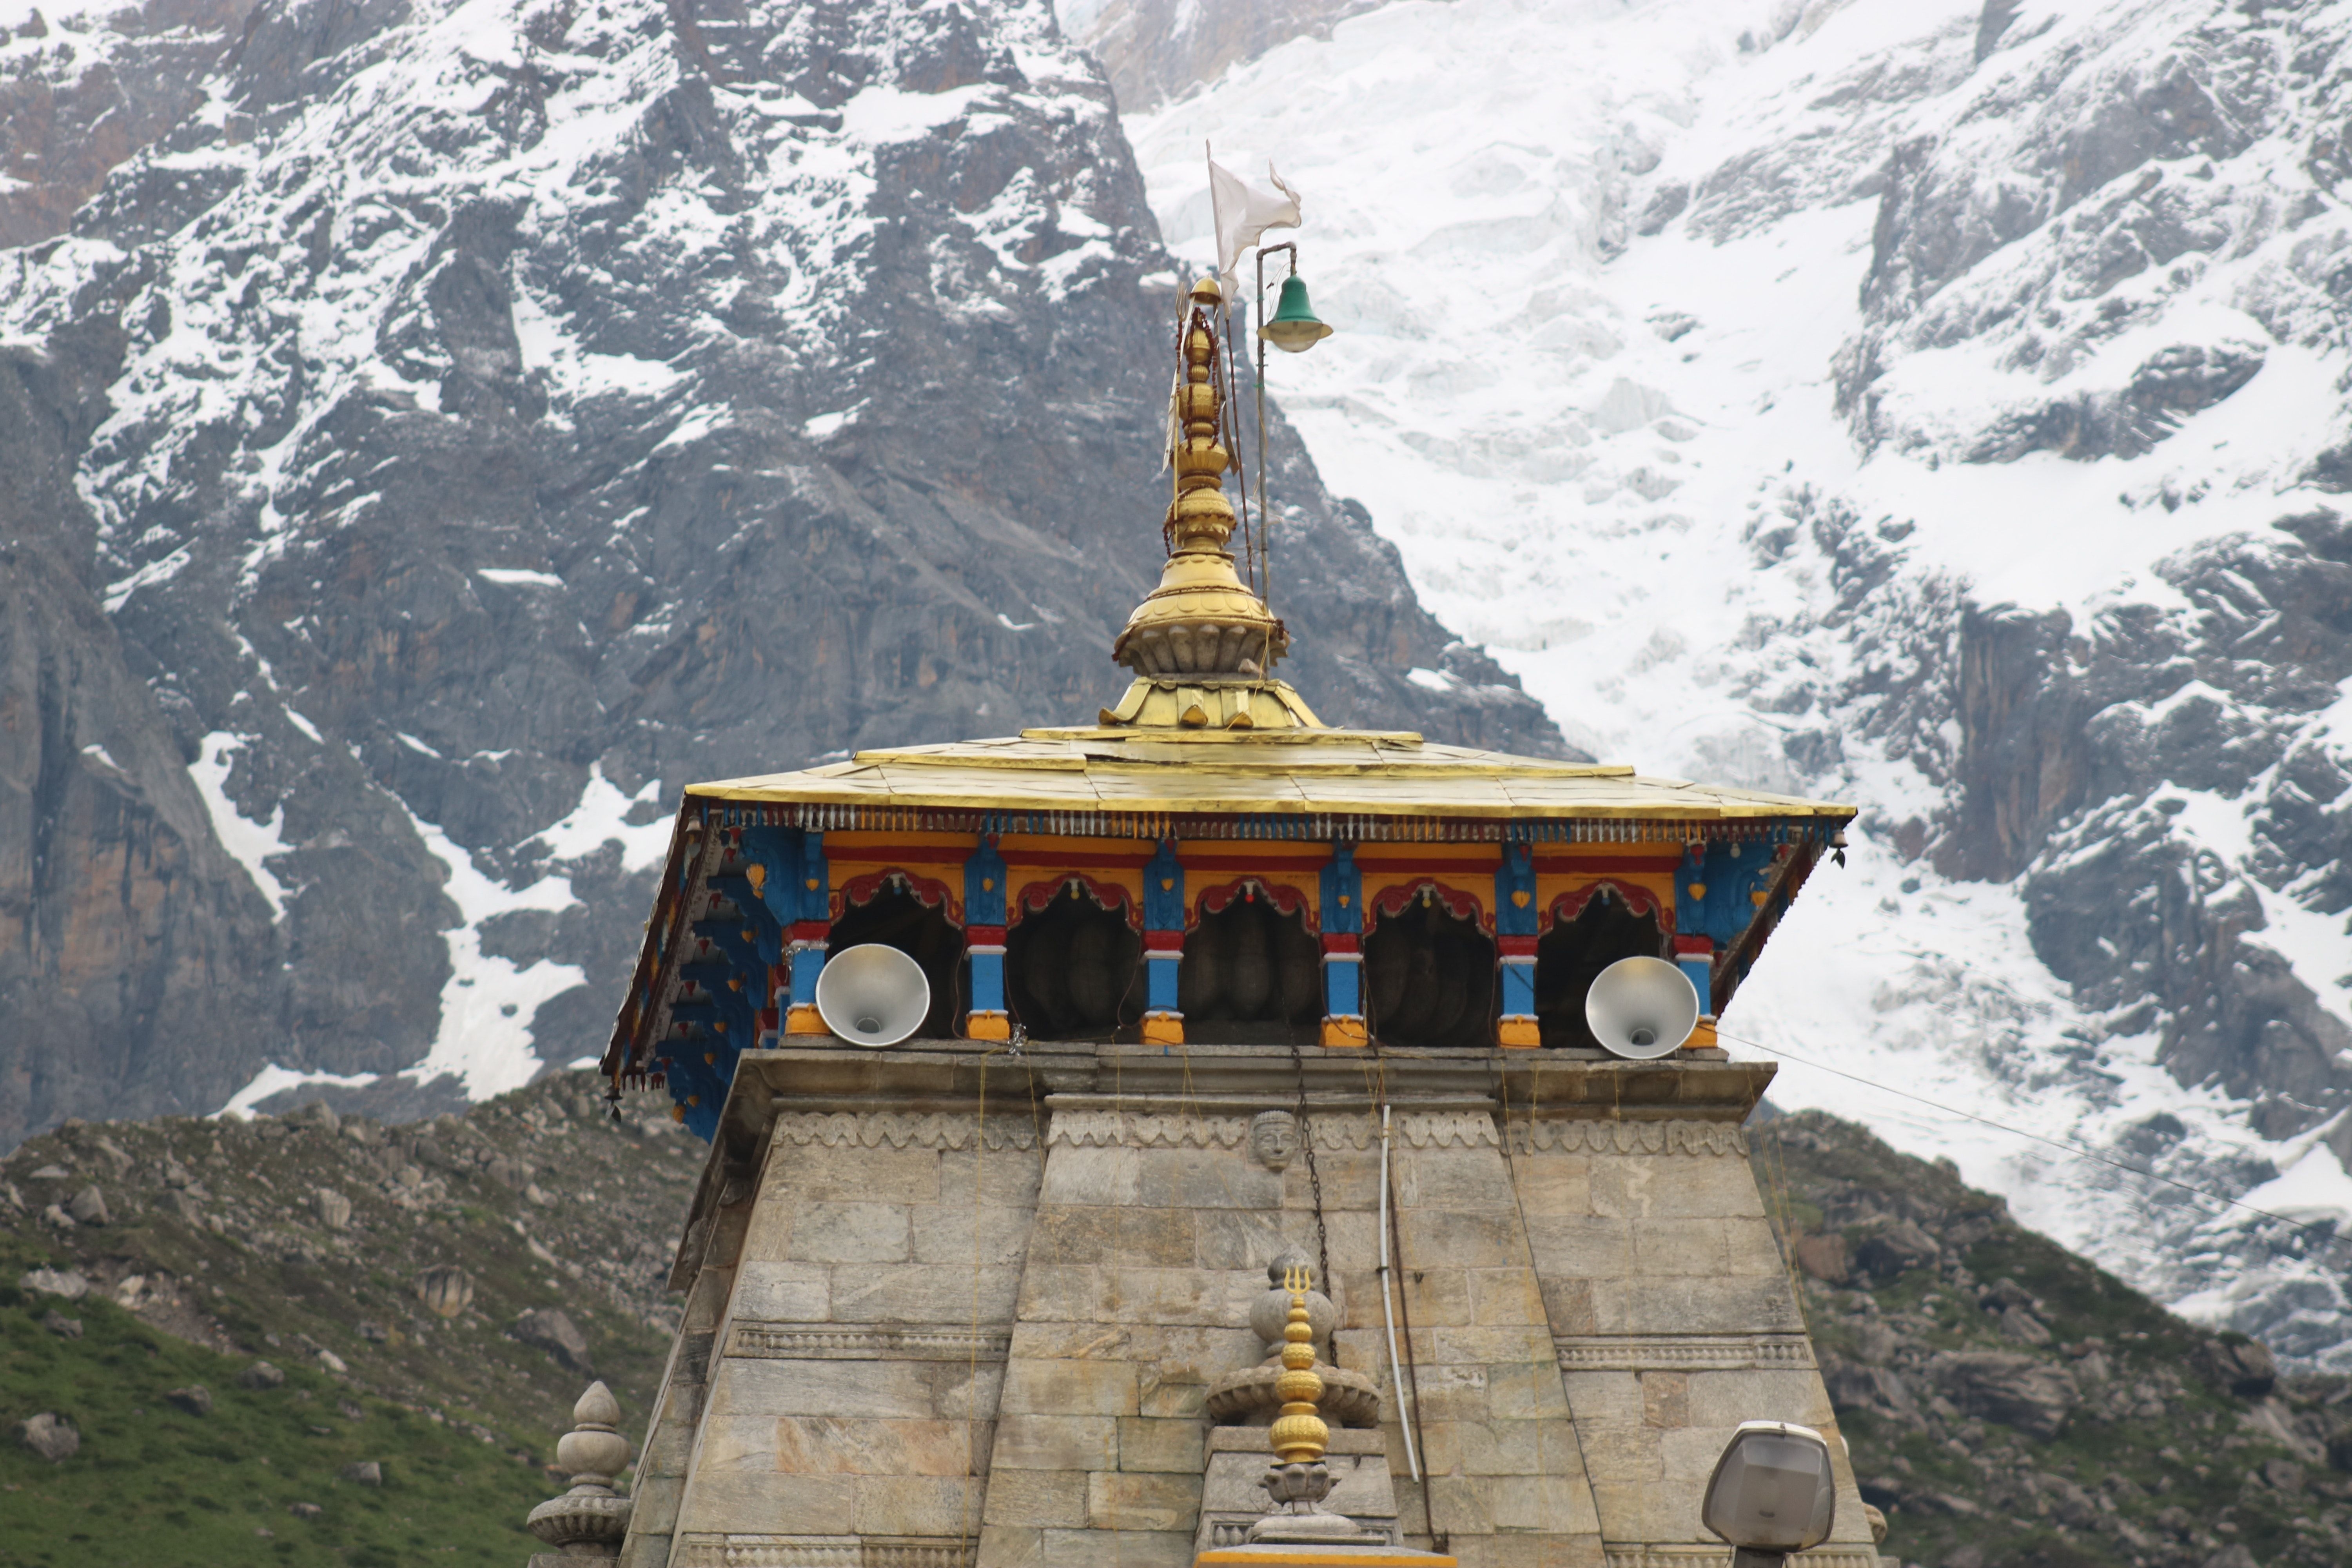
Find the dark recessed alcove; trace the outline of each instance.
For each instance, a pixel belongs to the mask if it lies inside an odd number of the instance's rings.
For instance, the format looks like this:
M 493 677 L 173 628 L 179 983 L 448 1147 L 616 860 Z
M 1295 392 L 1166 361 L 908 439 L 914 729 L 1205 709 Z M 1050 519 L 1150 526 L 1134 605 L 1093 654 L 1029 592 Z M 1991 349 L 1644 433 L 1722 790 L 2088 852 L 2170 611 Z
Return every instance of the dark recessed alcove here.
M 1573 920 L 1558 920 L 1538 942 L 1535 988 L 1540 1043 L 1546 1047 L 1597 1047 L 1585 1017 L 1585 1001 L 1591 983 L 1609 964 L 1631 956 L 1662 957 L 1664 944 L 1655 911 L 1635 913 L 1612 888 L 1597 888 Z
M 928 904 L 902 885 L 887 882 L 869 900 L 850 905 L 829 928 L 828 958 L 858 945 L 876 943 L 898 949 L 917 960 L 930 986 L 930 1005 L 917 1037 L 951 1038 L 965 1005 L 961 988 L 963 938 L 939 903 Z
M 1205 912 L 1186 937 L 1179 973 L 1179 1000 L 1188 1042 L 1252 1044 L 1317 1043 L 1323 1011 L 1319 948 L 1306 928 L 1303 910 L 1284 915 L 1264 891 L 1251 887 L 1215 912 Z
M 1006 937 L 1006 991 L 1010 1010 L 1030 1037 L 1041 1040 L 1110 1039 L 1118 1030 L 1138 1024 L 1142 1014 L 1141 941 L 1119 911 L 1105 908 L 1086 891 L 1065 887 L 1043 910 L 1024 910 Z
M 1370 1029 L 1382 1043 L 1409 1047 L 1480 1047 L 1492 1044 L 1496 1001 L 1496 948 L 1475 919 L 1457 916 L 1435 899 L 1425 896 L 1411 901 L 1397 914 L 1381 914 L 1364 943 L 1364 982 Z

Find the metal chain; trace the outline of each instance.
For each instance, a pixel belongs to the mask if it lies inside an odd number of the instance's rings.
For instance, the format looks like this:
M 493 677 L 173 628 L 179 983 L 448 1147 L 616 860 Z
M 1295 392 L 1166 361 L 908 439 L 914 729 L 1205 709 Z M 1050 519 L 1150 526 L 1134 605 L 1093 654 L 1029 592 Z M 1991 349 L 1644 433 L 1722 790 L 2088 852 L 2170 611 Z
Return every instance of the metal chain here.
M 1307 1092 L 1302 1054 L 1295 1038 L 1289 1043 L 1297 1079 L 1297 1121 L 1309 1173 L 1317 1231 L 1318 1283 L 1326 1297 L 1330 1295 L 1332 1285 L 1329 1270 L 1323 1194 L 1315 1152 L 1316 1142 L 1308 1110 Z M 1333 1347 L 1333 1362 L 1337 1364 L 1336 1339 Z

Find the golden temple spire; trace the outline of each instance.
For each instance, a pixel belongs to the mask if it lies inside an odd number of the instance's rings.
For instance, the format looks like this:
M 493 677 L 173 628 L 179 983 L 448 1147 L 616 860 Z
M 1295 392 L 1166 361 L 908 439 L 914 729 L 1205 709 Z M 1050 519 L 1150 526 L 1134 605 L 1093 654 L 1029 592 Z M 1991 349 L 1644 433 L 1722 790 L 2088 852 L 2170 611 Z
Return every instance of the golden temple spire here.
M 1224 396 L 1220 359 L 1223 294 L 1213 275 L 1196 281 L 1187 297 L 1179 344 L 1181 369 L 1171 398 L 1175 493 L 1162 528 L 1169 554 L 1160 584 L 1134 611 L 1113 646 L 1114 661 L 1133 670 L 1138 678 L 1118 705 L 1101 713 L 1104 725 L 1229 729 L 1322 727 L 1294 690 L 1271 677 L 1271 667 L 1289 650 L 1284 625 L 1238 576 L 1227 543 L 1236 526 L 1235 511 L 1221 487 L 1231 458 L 1223 443 Z
M 1311 1280 L 1304 1268 L 1293 1268 L 1287 1271 L 1284 1286 L 1293 1293 L 1280 1357 L 1285 1371 L 1276 1379 L 1276 1393 L 1284 1402 L 1268 1435 L 1278 1464 L 1311 1463 L 1322 1459 L 1328 1447 L 1328 1425 L 1319 1415 L 1318 1405 L 1325 1388 L 1322 1379 L 1313 1371 L 1316 1363 L 1311 1320 L 1305 1295 Z

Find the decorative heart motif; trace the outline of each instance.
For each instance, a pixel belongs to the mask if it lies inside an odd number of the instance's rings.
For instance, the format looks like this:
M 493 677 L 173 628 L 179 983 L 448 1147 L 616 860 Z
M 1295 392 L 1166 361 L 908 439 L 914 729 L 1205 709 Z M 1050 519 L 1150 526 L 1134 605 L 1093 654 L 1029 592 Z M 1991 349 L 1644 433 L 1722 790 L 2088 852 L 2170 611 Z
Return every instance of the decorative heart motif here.
M 1162 878 L 1160 884 L 1163 890 L 1173 890 L 1173 878 Z
M 1528 905 L 1531 896 L 1527 890 L 1514 890 L 1510 896 L 1511 901 L 1515 907 L 1524 909 Z

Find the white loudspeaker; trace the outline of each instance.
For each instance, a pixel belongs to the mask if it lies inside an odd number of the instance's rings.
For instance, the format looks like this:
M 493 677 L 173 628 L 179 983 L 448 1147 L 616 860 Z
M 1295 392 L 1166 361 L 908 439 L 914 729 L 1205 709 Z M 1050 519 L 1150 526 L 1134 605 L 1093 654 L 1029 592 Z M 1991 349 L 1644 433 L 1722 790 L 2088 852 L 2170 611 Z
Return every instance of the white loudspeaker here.
M 930 1007 L 930 986 L 919 964 L 905 952 L 881 943 L 856 945 L 832 957 L 820 973 L 815 990 L 815 1005 L 830 1032 L 851 1044 L 875 1047 L 892 1046 L 908 1037 L 920 1026 Z
M 1657 958 L 1637 956 L 1620 960 L 1605 968 L 1589 988 L 1585 1009 L 1590 1027 L 1601 1045 L 1620 1058 L 1648 1060 L 1675 1051 L 1688 1038 L 1700 1016 L 1698 998 L 1691 982 L 1676 965 Z

